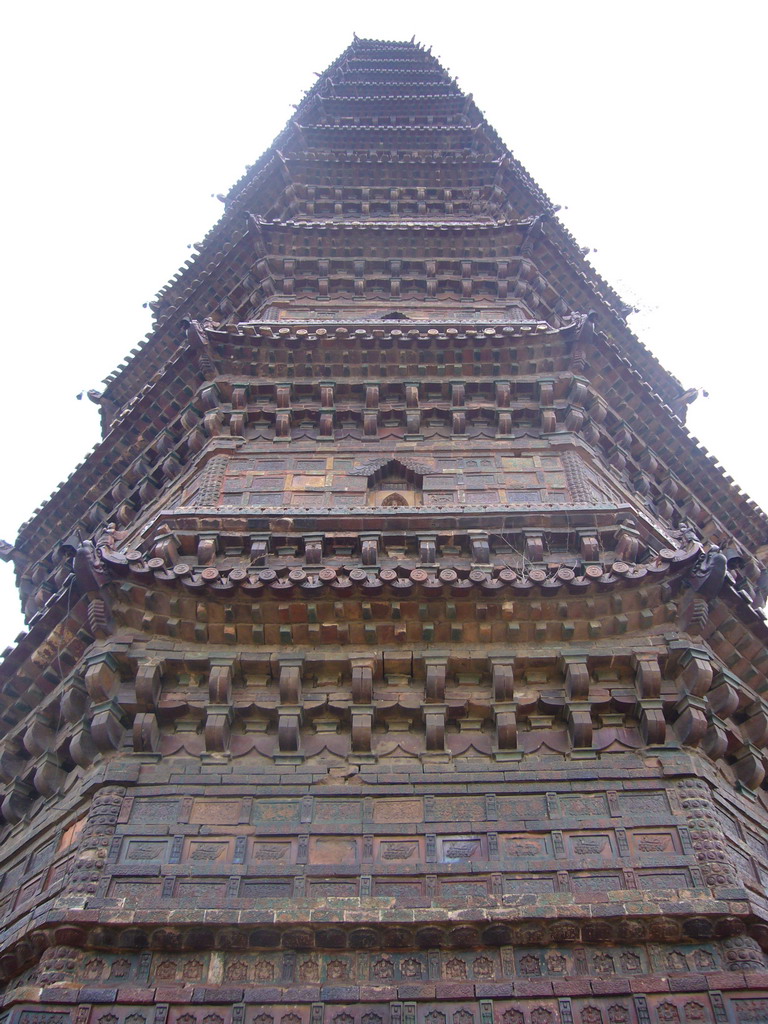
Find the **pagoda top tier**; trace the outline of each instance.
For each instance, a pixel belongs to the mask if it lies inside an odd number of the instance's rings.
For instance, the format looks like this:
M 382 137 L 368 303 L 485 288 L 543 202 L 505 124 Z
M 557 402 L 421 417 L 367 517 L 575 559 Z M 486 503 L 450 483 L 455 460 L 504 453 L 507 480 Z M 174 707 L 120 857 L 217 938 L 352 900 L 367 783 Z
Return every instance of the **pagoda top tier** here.
M 398 311 L 422 320 L 544 320 L 555 330 L 594 309 L 597 328 L 607 333 L 664 402 L 673 404 L 684 391 L 630 331 L 625 320 L 631 310 L 590 265 L 574 239 L 559 222 L 553 204 L 506 147 L 476 105 L 425 46 L 417 43 L 354 39 L 350 46 L 321 74 L 296 107 L 295 115 L 268 149 L 222 199 L 225 214 L 151 304 L 157 326 L 106 381 L 105 399 L 119 410 L 125 408 L 185 342 L 185 322 L 195 319 L 230 325 L 261 320 L 379 317 Z

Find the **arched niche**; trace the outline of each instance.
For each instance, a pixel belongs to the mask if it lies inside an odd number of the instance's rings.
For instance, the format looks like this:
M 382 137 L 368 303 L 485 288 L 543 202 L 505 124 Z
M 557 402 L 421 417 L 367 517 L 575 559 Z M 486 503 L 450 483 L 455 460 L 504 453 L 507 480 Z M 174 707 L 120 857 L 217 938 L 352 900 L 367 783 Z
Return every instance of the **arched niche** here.
M 384 507 L 404 507 L 421 505 L 423 501 L 423 478 L 421 474 L 405 463 L 396 458 L 392 458 L 375 468 L 371 467 L 368 477 L 367 504 Z

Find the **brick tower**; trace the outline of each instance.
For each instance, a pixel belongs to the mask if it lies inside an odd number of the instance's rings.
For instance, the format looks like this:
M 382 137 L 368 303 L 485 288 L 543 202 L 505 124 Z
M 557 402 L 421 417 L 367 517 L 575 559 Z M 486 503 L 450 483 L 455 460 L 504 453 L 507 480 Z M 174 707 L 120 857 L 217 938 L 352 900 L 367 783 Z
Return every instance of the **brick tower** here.
M 356 39 L 302 99 L 293 121 L 226 197 L 223 217 L 154 304 L 155 329 L 98 392 L 104 439 L 3 552 L 16 566 L 29 627 L 2 665 L 2 1024 L 751 1024 L 768 1021 L 768 881 L 766 625 L 759 611 L 768 587 L 760 557 L 768 520 L 684 429 L 687 394 L 630 332 L 620 298 L 595 274 L 539 189 L 429 52 L 418 45 Z

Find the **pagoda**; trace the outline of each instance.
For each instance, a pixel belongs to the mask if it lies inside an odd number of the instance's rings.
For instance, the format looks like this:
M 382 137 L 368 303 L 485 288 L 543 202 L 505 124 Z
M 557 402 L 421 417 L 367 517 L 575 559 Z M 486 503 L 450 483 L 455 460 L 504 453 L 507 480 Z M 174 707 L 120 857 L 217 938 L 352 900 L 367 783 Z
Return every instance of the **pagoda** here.
M 223 217 L 153 304 L 154 329 L 97 392 L 103 440 L 1 552 L 14 562 L 28 625 L 0 668 L 2 1024 L 756 1024 L 768 1021 L 768 735 L 766 594 L 768 519 L 685 429 L 688 393 L 629 330 L 624 303 L 594 271 L 550 202 L 435 58 L 421 44 L 356 39 L 305 94 L 282 134 L 225 197 Z

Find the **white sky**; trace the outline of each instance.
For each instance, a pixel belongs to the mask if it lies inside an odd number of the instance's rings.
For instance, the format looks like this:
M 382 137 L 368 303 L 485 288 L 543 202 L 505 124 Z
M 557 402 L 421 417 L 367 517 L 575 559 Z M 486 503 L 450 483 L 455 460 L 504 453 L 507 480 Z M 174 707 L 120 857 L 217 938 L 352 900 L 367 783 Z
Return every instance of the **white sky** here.
M 581 244 L 596 249 L 591 261 L 624 298 L 641 308 L 630 322 L 636 333 L 686 386 L 703 386 L 711 393 L 690 411 L 689 426 L 747 492 L 768 508 L 763 448 L 768 360 L 761 302 L 766 272 L 765 135 L 765 5 L 741 0 L 726 5 L 699 0 L 482 2 L 290 3 L 183 0 L 133 0 L 129 2 L 6 3 L 0 21 L 4 42 L 1 72 L 5 157 L 0 166 L 2 253 L 4 442 L 0 536 L 13 540 L 20 525 L 99 438 L 97 408 L 74 395 L 101 382 L 151 327 L 142 304 L 155 295 L 223 211 L 211 193 L 226 192 L 280 131 L 305 88 L 357 35 L 429 43 L 546 193 L 565 208 L 560 216 Z M 0 651 L 22 626 L 9 566 L 0 567 Z

